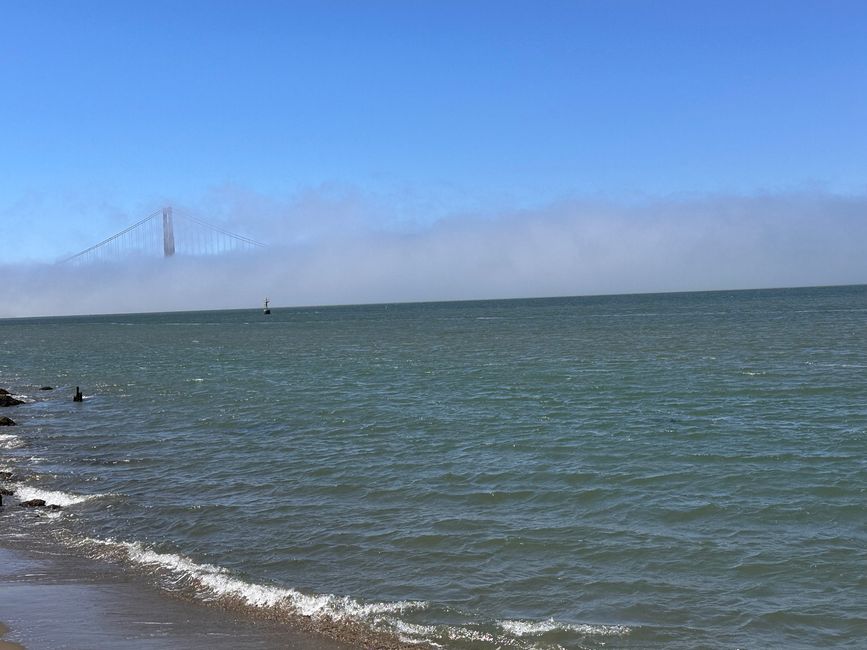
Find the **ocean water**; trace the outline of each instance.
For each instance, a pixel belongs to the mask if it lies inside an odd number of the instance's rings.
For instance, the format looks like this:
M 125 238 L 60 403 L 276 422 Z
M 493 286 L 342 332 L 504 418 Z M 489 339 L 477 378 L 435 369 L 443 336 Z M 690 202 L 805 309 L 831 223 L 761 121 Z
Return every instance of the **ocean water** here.
M 0 410 L 21 425 L 0 431 L 0 465 L 21 475 L 14 499 L 41 498 L 65 507 L 41 518 L 24 509 L 4 509 L 0 527 L 8 532 L 35 529 L 65 550 L 97 555 L 151 576 L 163 588 L 226 606 L 306 617 L 325 626 L 358 625 L 447 648 L 672 648 L 865 647 L 867 627 L 867 286 L 828 288 L 313 308 L 208 312 L 0 320 L 0 383 L 32 403 Z M 83 387 L 84 403 L 70 401 L 75 386 Z

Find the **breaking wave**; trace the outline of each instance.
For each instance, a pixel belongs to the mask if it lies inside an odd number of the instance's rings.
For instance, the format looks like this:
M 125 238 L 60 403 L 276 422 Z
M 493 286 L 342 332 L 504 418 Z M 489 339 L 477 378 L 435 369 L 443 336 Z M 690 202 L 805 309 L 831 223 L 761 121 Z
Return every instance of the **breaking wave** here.
M 23 501 L 35 499 L 41 499 L 45 501 L 47 505 L 54 505 L 66 507 L 78 504 L 95 499 L 107 496 L 102 494 L 86 495 L 77 495 L 60 491 L 43 490 L 38 488 L 22 486 L 17 488 L 15 491 L 16 496 Z
M 106 539 L 87 538 L 81 544 L 95 551 L 97 556 L 121 560 L 168 575 L 173 584 L 187 583 L 193 585 L 203 600 L 235 602 L 248 607 L 271 610 L 275 613 L 284 613 L 316 620 L 324 619 L 334 622 L 362 622 L 378 628 L 390 627 L 389 616 L 413 610 L 425 609 L 428 604 L 422 601 L 378 602 L 363 603 L 347 596 L 305 594 L 294 589 L 248 582 L 234 575 L 227 569 L 210 564 L 196 562 L 180 554 L 158 552 L 138 542 L 129 542 Z
M 206 602 L 252 609 L 277 617 L 286 616 L 294 620 L 305 619 L 324 629 L 329 628 L 330 624 L 361 625 L 376 632 L 387 634 L 409 644 L 439 647 L 457 642 L 480 643 L 496 647 L 529 648 L 550 647 L 539 643 L 542 635 L 554 632 L 587 636 L 610 636 L 627 634 L 630 628 L 619 626 L 565 624 L 550 619 L 543 621 L 510 621 L 460 625 L 412 623 L 403 616 L 432 608 L 426 601 L 362 602 L 351 597 L 328 594 L 306 594 L 292 588 L 248 582 L 222 567 L 196 561 L 177 553 L 159 552 L 139 542 L 87 538 L 78 544 L 95 557 L 130 563 L 159 578 L 165 588 L 178 591 L 192 589 L 196 598 Z
M 0 434 L 0 449 L 9 450 L 18 448 L 24 446 L 24 441 L 16 435 L 10 434 Z
M 552 619 L 541 621 L 508 620 L 498 621 L 498 625 L 507 632 L 517 637 L 534 636 L 556 631 L 568 631 L 583 635 L 604 636 L 622 636 L 628 634 L 629 628 L 625 626 L 613 625 L 593 625 L 585 624 L 577 625 L 558 622 Z

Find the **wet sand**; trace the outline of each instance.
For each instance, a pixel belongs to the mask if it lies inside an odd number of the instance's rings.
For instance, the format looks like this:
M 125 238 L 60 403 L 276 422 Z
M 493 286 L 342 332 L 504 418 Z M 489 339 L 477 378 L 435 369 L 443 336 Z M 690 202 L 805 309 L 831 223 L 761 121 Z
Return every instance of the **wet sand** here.
M 22 650 L 25 646 L 12 642 L 5 641 L 1 639 L 7 634 L 8 630 L 9 631 L 7 626 L 0 622 L 0 650 Z
M 348 650 L 351 646 L 307 634 L 276 623 L 252 620 L 218 609 L 166 597 L 106 563 L 52 553 L 48 551 L 0 548 L 0 650 L 86 648 L 95 650 L 177 648 L 197 650 L 296 648 L 303 650 Z

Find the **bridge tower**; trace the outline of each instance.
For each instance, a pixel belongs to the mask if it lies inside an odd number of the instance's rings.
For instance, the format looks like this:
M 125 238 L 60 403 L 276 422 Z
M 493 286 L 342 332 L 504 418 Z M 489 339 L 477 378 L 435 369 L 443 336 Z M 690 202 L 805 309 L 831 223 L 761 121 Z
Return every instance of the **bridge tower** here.
M 169 257 L 175 255 L 175 245 L 171 206 L 165 206 L 162 211 L 163 222 L 164 250 L 164 256 Z

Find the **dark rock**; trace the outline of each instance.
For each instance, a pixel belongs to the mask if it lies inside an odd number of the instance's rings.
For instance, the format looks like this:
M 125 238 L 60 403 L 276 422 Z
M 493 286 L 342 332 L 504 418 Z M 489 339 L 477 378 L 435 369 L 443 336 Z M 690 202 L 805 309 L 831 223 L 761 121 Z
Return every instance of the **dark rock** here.
M 13 420 L 5 416 L 0 416 L 0 426 L 15 426 L 16 424 Z
M 0 488 L 0 497 L 5 496 L 12 496 L 15 492 L 11 490 L 6 488 Z
M 39 388 L 39 390 L 46 391 L 54 390 L 53 389 L 53 387 L 49 386 L 43 386 Z
M 9 391 L 3 388 L 0 388 L 0 395 L 8 395 L 9 393 Z
M 0 470 L 0 480 L 3 480 L 13 482 L 17 481 L 17 477 L 12 471 L 6 470 Z
M 21 507 L 46 507 L 46 502 L 42 499 L 32 499 L 30 500 L 21 502 L 19 505 Z
M 24 402 L 13 397 L 8 394 L 0 394 L 0 407 L 5 407 L 18 405 L 24 403 Z

